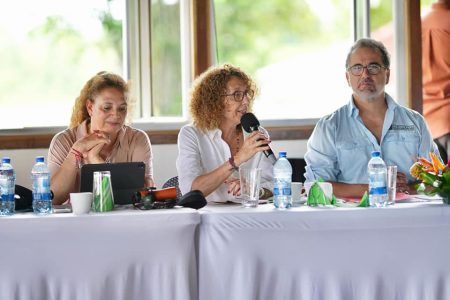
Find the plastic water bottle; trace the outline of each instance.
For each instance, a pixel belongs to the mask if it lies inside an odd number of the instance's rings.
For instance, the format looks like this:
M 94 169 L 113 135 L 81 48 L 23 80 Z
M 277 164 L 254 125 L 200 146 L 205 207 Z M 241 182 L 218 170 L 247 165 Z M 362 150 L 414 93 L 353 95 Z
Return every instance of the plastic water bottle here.
M 274 180 L 273 200 L 275 208 L 284 209 L 288 208 L 292 206 L 291 188 L 292 176 L 292 167 L 286 157 L 286 152 L 279 152 L 279 157 L 277 161 L 273 166 Z
M 49 170 L 47 166 L 44 162 L 44 158 L 45 157 L 41 156 L 36 157 L 36 162 L 31 171 L 32 183 L 33 207 L 34 213 L 41 214 L 48 214 L 52 213 L 52 204 L 50 186 L 50 174 Z
M 380 156 L 380 151 L 372 151 L 372 158 L 368 161 L 369 194 L 369 198 L 370 206 L 381 207 L 386 206 L 388 198 L 387 191 L 387 169 L 384 161 Z
M 11 161 L 9 157 L 3 157 L 0 167 L 0 215 L 13 215 L 15 211 L 15 201 L 14 197 L 15 193 L 15 185 L 16 175 L 14 170 L 11 164 Z

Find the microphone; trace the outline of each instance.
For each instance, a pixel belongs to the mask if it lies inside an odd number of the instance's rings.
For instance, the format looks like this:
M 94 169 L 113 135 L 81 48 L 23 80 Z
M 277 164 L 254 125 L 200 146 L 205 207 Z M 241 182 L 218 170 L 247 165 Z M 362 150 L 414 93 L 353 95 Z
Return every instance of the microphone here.
M 259 128 L 260 124 L 258 120 L 254 114 L 248 112 L 244 114 L 241 118 L 241 124 L 244 130 L 249 133 L 256 131 L 259 131 Z M 268 150 L 264 150 L 263 152 L 265 156 L 271 160 L 271 161 L 273 165 L 277 160 L 272 150 L 269 148 Z M 267 143 L 266 145 L 263 146 L 267 146 Z

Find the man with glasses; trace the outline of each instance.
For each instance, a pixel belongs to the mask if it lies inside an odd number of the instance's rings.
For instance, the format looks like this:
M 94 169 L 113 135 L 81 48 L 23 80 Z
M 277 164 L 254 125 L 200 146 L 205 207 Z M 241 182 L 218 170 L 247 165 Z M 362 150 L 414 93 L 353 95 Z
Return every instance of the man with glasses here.
M 362 196 L 368 188 L 367 164 L 371 156 L 371 152 L 376 150 L 381 151 L 381 155 L 387 165 L 398 165 L 397 192 L 409 192 L 413 179 L 409 174 L 409 169 L 418 156 L 429 157 L 429 151 L 438 152 L 423 117 L 419 113 L 398 104 L 385 91 L 385 85 L 389 83 L 390 73 L 390 57 L 383 44 L 372 39 L 360 39 L 351 47 L 346 60 L 346 79 L 353 92 L 349 103 L 329 115 L 322 118 L 317 124 L 308 142 L 305 158 L 307 164 L 305 176 L 307 181 L 313 181 L 321 178 L 333 184 L 333 191 L 336 196 L 343 197 Z

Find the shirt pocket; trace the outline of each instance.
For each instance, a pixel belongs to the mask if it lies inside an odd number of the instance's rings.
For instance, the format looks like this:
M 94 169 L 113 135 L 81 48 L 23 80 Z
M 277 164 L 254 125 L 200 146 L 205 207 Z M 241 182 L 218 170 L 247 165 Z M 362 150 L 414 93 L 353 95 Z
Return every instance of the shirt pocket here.
M 421 138 L 418 132 L 414 131 L 400 131 L 390 130 L 385 137 L 383 141 L 383 149 L 388 153 L 390 157 L 403 157 L 414 160 L 418 153 Z
M 387 144 L 403 144 L 405 143 L 418 145 L 420 142 L 420 136 L 418 132 L 414 131 L 389 130 L 384 139 L 383 142 Z
M 337 156 L 339 167 L 340 173 L 337 180 L 344 182 L 361 183 L 365 182 L 367 177 L 366 170 L 367 163 L 371 155 L 373 148 L 372 144 L 368 140 L 364 139 L 358 140 L 355 137 L 355 140 L 349 140 L 337 142 Z

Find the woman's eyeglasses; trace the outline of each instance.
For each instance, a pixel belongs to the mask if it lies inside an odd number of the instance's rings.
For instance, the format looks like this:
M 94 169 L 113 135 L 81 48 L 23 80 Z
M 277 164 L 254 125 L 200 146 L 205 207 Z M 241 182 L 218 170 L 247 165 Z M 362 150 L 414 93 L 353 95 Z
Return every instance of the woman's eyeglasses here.
M 361 76 L 364 71 L 364 69 L 368 69 L 367 70 L 370 75 L 377 75 L 383 67 L 385 69 L 387 68 L 376 63 L 372 63 L 365 66 L 361 64 L 356 64 L 352 66 L 347 69 L 352 75 L 357 76 Z
M 234 93 L 230 94 L 225 94 L 221 96 L 233 96 L 235 101 L 238 102 L 242 102 L 244 98 L 244 96 L 247 96 L 248 99 L 252 99 L 254 95 L 254 92 L 251 90 L 248 90 L 244 91 L 235 91 Z

